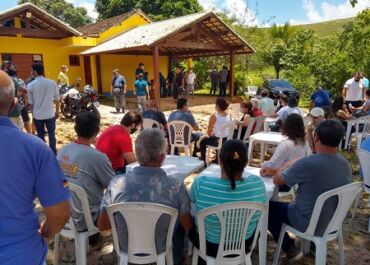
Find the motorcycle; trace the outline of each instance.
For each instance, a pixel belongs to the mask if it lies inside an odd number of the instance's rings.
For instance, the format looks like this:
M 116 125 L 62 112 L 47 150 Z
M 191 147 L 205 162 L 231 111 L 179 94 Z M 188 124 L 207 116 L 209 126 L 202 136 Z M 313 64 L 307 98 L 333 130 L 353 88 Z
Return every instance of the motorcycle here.
M 61 96 L 61 101 L 60 108 L 63 115 L 66 119 L 71 119 L 79 113 L 86 111 L 94 111 L 100 119 L 100 114 L 97 108 L 101 105 L 98 103 L 98 98 L 94 90 L 90 85 L 85 85 L 83 93 L 79 93 L 77 89 L 73 87 L 68 89 L 68 91 Z

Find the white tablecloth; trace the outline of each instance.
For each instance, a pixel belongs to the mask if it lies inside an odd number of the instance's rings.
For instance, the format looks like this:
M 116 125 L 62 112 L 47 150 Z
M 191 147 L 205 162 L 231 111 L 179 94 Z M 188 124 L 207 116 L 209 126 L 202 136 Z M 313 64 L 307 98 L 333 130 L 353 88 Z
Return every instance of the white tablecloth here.
M 266 265 L 267 242 L 268 218 L 268 208 L 269 204 L 267 202 L 267 209 L 266 213 L 264 217 L 262 228 L 260 232 L 259 245 L 259 265 Z M 264 183 L 266 190 L 266 194 L 269 201 L 273 197 L 275 190 L 275 186 L 271 177 L 261 177 L 260 174 L 260 168 L 251 167 L 247 166 L 244 170 L 243 176 L 254 175 L 260 176 Z M 220 166 L 215 164 L 213 164 L 208 167 L 199 173 L 198 176 L 220 177 L 221 173 Z
M 251 135 L 249 139 L 250 142 L 248 150 L 248 161 L 250 161 L 252 157 L 253 146 L 254 142 L 257 142 L 261 144 L 261 155 L 260 160 L 261 158 L 261 164 L 264 160 L 265 146 L 267 144 L 274 145 L 278 145 L 284 138 L 284 137 L 281 133 L 273 132 L 258 132 L 258 133 Z
M 184 179 L 204 166 L 204 162 L 195 157 L 170 155 L 167 155 L 163 164 L 161 167 L 166 173 L 168 176 L 176 178 L 183 181 Z M 130 173 L 136 167 L 140 165 L 136 162 L 126 166 L 126 172 Z

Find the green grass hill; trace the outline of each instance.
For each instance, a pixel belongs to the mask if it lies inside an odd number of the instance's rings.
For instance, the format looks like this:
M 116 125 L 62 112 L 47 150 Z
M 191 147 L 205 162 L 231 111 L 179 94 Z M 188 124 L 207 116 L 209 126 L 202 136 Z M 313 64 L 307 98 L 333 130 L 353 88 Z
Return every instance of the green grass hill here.
M 323 37 L 326 36 L 330 35 L 339 34 L 344 30 L 343 26 L 347 23 L 354 19 L 352 18 L 348 18 L 344 19 L 339 19 L 330 21 L 311 24 L 300 25 L 296 25 L 292 26 L 293 28 L 298 30 L 303 29 L 310 29 L 314 30 L 316 34 Z

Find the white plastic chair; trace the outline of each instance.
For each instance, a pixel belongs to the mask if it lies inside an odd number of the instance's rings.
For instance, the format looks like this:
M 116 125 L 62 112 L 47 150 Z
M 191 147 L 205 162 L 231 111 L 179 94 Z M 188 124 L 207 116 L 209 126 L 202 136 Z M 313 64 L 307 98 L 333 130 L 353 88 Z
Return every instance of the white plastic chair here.
M 112 232 L 114 247 L 118 257 L 118 265 L 127 265 L 128 263 L 141 264 L 155 263 L 159 265 L 173 265 L 172 244 L 172 238 L 175 225 L 178 214 L 178 210 L 167 206 L 151 203 L 128 202 L 126 203 L 119 203 L 110 205 L 107 209 L 112 229 Z M 155 229 L 158 220 L 163 214 L 170 216 L 170 221 L 167 234 L 166 243 L 166 250 L 162 253 L 157 253 L 155 241 Z M 127 225 L 128 241 L 128 248 L 126 253 L 120 248 L 116 224 L 114 217 L 115 214 L 121 214 L 123 217 Z
M 368 193 L 370 193 L 370 152 L 361 149 L 357 149 L 356 152 L 357 155 L 359 160 L 362 171 L 363 177 L 363 185 L 362 190 L 363 190 Z M 356 199 L 356 201 L 352 214 L 352 219 L 354 218 L 356 211 L 357 207 L 358 209 L 359 200 L 361 196 L 361 194 L 359 194 Z M 368 232 L 370 232 L 370 218 L 369 216 L 368 227 Z M 370 195 L 368 201 L 368 205 L 370 208 Z
M 244 264 L 251 264 L 251 254 L 255 246 L 267 206 L 265 204 L 250 202 L 236 202 L 234 203 L 228 203 L 207 208 L 201 211 L 197 215 L 197 220 L 199 235 L 199 251 L 195 246 L 193 249 L 192 265 L 196 265 L 198 261 L 199 256 L 209 264 L 225 265 Z M 216 258 L 212 257 L 206 255 L 206 235 L 205 218 L 211 215 L 216 215 L 219 220 L 221 228 L 220 241 L 217 256 Z M 260 214 L 257 226 L 255 232 L 253 241 L 250 253 L 245 253 L 245 238 L 248 227 L 252 218 L 255 214 Z
M 209 159 L 211 149 L 214 150 L 218 151 L 221 150 L 223 142 L 223 138 L 226 138 L 226 140 L 229 140 L 233 138 L 234 131 L 236 124 L 236 122 L 234 121 L 230 121 L 221 127 L 221 134 L 219 138 L 219 141 L 217 146 L 213 146 L 209 145 L 206 146 L 207 150 L 207 156 Z
M 175 121 L 169 122 L 167 123 L 168 129 L 169 141 L 171 148 L 171 155 L 173 155 L 176 147 L 184 148 L 185 155 L 190 156 L 192 151 L 191 135 L 192 131 L 192 127 L 189 123 L 182 121 L 177 120 Z M 187 136 L 185 139 L 185 132 L 187 132 Z
M 245 94 L 247 98 L 252 97 L 256 97 L 257 92 L 258 90 L 258 86 L 248 86 L 247 88 L 247 92 L 245 92 Z
M 266 118 L 266 116 L 261 116 L 263 115 L 256 117 L 255 118 L 256 125 L 254 131 L 253 130 L 252 134 L 259 132 L 264 131 L 264 122 Z
M 241 139 L 241 132 L 243 128 L 243 126 L 239 126 L 237 137 L 237 139 L 239 139 L 243 141 L 245 143 L 249 143 L 249 138 L 252 132 L 253 127 L 255 127 L 256 121 L 256 119 L 252 117 L 252 118 L 249 119 L 249 122 L 243 139 Z
M 357 145 L 357 149 L 360 149 L 363 138 L 364 139 L 368 137 L 370 137 L 370 115 L 364 117 L 362 117 L 357 120 L 356 125 L 356 131 L 355 135 L 357 142 L 356 140 Z M 361 124 L 363 124 L 364 127 L 363 128 L 361 132 L 360 133 L 359 126 Z
M 240 115 L 241 117 L 240 110 L 240 104 L 231 104 L 229 107 L 231 111 L 232 115 L 231 115 L 233 120 L 238 121 L 240 120 Z
M 142 125 L 143 129 L 153 128 L 156 127 L 154 128 L 162 129 L 162 125 L 157 121 L 152 119 L 147 118 L 143 118 L 143 122 Z
M 327 241 L 338 239 L 339 245 L 339 264 L 344 265 L 344 248 L 342 230 L 342 224 L 347 213 L 358 193 L 361 191 L 362 183 L 353 183 L 342 186 L 324 193 L 317 198 L 307 230 L 305 232 L 301 232 L 294 228 L 284 223 L 280 233 L 277 250 L 276 249 L 273 264 L 277 265 L 279 258 L 283 239 L 286 232 L 290 232 L 301 238 L 306 239 L 302 244 L 302 251 L 305 255 L 309 251 L 310 241 L 314 243 L 316 247 L 315 264 L 318 265 L 326 264 Z M 315 236 L 316 229 L 323 206 L 326 200 L 336 196 L 338 197 L 338 201 L 336 209 L 325 231 L 322 236 Z
M 88 242 L 89 236 L 99 233 L 99 229 L 94 225 L 91 214 L 87 197 L 85 190 L 77 185 L 69 182 L 69 188 L 71 192 L 79 201 L 81 205 L 76 205 L 74 200 L 70 199 L 71 207 L 73 212 L 83 214 L 85 223 L 88 231 L 78 232 L 71 216 L 69 220 L 65 227 L 62 229 L 60 233 L 55 235 L 54 248 L 54 257 L 53 264 L 58 264 L 59 256 L 59 250 L 58 252 L 60 235 L 69 238 L 73 238 L 75 241 L 76 263 L 78 265 L 83 265 L 87 264 L 87 260 Z

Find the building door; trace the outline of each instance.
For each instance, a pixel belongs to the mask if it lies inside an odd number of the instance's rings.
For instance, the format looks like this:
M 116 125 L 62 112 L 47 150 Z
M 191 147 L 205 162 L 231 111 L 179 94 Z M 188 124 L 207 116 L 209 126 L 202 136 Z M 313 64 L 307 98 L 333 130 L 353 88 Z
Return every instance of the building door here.
M 16 65 L 17 69 L 17 76 L 22 79 L 25 80 L 31 75 L 31 68 L 33 63 L 36 62 L 42 62 L 42 56 L 38 54 L 34 55 L 35 54 L 2 54 L 2 61 L 7 60 L 11 61 Z
M 84 67 L 85 77 L 85 81 L 86 85 L 92 85 L 92 80 L 91 67 L 90 56 L 86 56 L 82 57 L 84 58 Z

